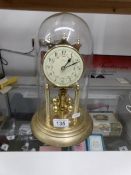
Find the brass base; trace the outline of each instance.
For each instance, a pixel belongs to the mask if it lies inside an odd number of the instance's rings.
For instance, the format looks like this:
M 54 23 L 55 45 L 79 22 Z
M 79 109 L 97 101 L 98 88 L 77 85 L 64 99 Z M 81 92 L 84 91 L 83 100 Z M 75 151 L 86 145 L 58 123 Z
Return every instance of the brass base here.
M 42 110 L 41 110 L 37 112 L 33 117 L 31 125 L 32 125 L 32 131 L 35 137 L 39 140 L 44 143 L 58 147 L 66 147 L 78 144 L 84 140 L 91 134 L 93 125 L 92 122 L 92 120 L 88 113 L 82 112 L 81 113 L 82 116 L 79 118 L 83 118 L 77 122 L 76 123 L 75 125 L 67 128 L 58 128 L 54 127 L 49 124 L 47 125 L 44 120 L 45 116 L 45 112 Z

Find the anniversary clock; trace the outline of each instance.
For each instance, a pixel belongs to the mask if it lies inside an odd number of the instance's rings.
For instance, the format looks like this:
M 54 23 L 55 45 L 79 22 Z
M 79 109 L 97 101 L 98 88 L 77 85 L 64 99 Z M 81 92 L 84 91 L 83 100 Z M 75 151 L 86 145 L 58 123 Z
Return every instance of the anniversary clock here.
M 85 139 L 91 134 L 92 130 L 92 121 L 90 117 L 86 108 L 88 89 L 88 79 L 90 66 L 92 55 L 92 40 L 90 31 L 87 24 L 83 20 L 77 16 L 69 13 L 58 13 L 48 18 L 41 24 L 38 35 L 39 45 L 40 49 L 39 51 L 39 55 L 41 62 L 41 73 L 43 80 L 44 102 L 42 103 L 40 108 L 32 118 L 32 131 L 35 137 L 42 142 L 51 145 L 62 147 L 72 146 L 81 142 Z

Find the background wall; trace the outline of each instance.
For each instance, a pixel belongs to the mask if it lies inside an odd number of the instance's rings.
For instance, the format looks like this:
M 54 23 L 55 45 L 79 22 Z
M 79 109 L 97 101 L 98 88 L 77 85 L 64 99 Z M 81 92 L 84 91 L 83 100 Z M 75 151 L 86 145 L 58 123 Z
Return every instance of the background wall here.
M 84 19 L 88 24 L 91 30 L 94 42 L 94 53 L 97 54 L 122 55 L 131 55 L 131 15 L 123 15 L 101 14 L 95 14 L 75 13 Z M 55 13 L 52 12 L 46 12 L 26 11 L 22 11 L 0 10 L 0 48 L 4 48 L 9 49 L 25 52 L 31 50 L 31 39 L 36 38 L 39 27 L 45 18 Z M 16 74 L 34 75 L 36 70 L 36 58 L 26 57 L 18 55 L 2 52 L 2 56 L 6 58 L 9 63 L 9 67 L 6 67 L 6 72 L 9 74 Z

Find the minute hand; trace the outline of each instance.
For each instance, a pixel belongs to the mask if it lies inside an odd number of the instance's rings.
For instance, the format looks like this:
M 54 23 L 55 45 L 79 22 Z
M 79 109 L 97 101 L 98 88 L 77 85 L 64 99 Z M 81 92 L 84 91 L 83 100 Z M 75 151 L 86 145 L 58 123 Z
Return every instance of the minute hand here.
M 70 65 L 68 65 L 64 68 L 66 68 L 74 65 L 80 62 L 78 61 L 79 62 L 75 62 Z

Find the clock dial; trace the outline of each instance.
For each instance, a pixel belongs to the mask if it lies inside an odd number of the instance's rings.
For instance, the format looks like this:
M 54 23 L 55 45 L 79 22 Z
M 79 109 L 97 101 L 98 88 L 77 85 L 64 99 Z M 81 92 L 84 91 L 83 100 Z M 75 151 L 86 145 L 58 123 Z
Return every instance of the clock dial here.
M 52 83 L 57 86 L 62 87 L 66 87 L 71 85 L 77 82 L 80 78 L 83 72 L 83 62 L 81 57 L 77 51 L 72 47 L 67 45 L 60 45 L 56 46 L 47 52 L 45 56 L 44 57 L 43 68 L 46 78 Z

